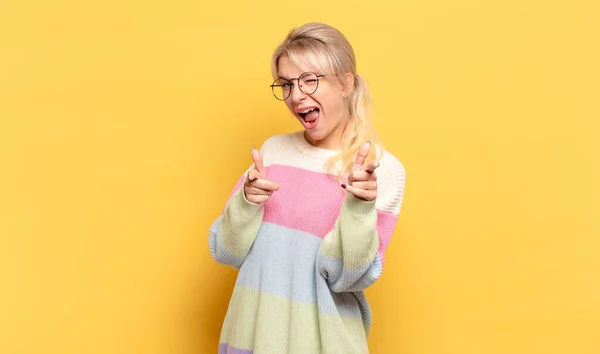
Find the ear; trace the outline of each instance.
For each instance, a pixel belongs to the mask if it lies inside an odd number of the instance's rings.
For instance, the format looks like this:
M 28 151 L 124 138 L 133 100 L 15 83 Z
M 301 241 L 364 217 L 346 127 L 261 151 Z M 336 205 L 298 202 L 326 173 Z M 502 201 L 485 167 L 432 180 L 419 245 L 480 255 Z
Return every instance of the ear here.
M 341 85 L 342 97 L 347 98 L 353 90 L 354 88 L 354 75 L 350 73 L 345 73 L 347 74 L 344 74 L 342 79 Z

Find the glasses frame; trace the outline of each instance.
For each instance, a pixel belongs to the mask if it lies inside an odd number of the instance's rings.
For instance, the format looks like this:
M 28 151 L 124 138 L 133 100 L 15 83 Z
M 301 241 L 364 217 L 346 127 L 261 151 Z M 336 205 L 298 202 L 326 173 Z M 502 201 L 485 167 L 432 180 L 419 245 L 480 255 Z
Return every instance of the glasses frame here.
M 295 78 L 286 79 L 282 78 L 279 78 L 273 81 L 274 82 L 270 85 L 272 92 L 276 99 L 280 101 L 284 101 L 288 99 L 292 93 L 294 89 L 294 84 L 291 80 L 296 80 L 298 83 L 298 87 L 301 92 L 307 95 L 312 95 L 317 91 L 320 82 L 319 77 L 323 77 L 327 76 L 323 74 L 318 74 L 314 72 L 303 72 L 299 77 Z M 316 75 L 317 81 L 315 89 L 310 93 L 303 91 L 302 87 L 299 83 L 301 78 L 307 75 Z M 281 99 L 276 95 L 275 90 L 284 85 L 278 84 L 274 84 L 279 80 L 284 80 L 290 83 L 292 86 L 287 96 Z

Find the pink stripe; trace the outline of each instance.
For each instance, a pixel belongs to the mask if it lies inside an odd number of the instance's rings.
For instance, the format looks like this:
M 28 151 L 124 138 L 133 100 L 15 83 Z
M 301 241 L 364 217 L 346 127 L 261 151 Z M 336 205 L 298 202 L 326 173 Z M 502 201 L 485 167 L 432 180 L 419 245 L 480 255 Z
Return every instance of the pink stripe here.
M 337 179 L 323 173 L 314 172 L 291 166 L 271 165 L 266 168 L 268 179 L 280 184 L 280 190 L 274 193 L 271 198 L 265 205 L 265 213 L 263 221 L 309 233 L 323 238 L 332 230 L 339 215 L 340 208 L 346 193 L 339 187 Z M 394 231 L 398 216 L 390 212 L 377 210 L 378 219 L 377 227 L 380 243 L 378 253 L 383 263 L 386 250 Z M 241 176 L 229 198 L 242 186 L 245 176 Z
M 326 174 L 306 170 L 289 166 L 273 165 L 266 171 L 269 179 L 280 184 L 280 190 L 274 193 L 271 198 L 265 205 L 264 221 L 309 233 L 322 238 L 332 230 L 338 217 L 345 193 L 340 187 L 336 178 Z

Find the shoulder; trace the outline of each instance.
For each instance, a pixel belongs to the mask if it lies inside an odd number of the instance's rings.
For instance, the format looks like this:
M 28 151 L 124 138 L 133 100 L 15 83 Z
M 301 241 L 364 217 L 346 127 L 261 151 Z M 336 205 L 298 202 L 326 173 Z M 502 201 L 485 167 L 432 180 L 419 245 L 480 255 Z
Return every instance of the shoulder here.
M 406 170 L 404 164 L 395 156 L 390 152 L 386 150 L 381 151 L 380 165 L 376 171 L 378 183 L 378 196 L 376 204 L 378 208 L 395 214 L 399 214 L 404 195 L 404 192 L 406 180 Z
M 377 168 L 378 176 L 384 177 L 393 180 L 405 180 L 406 176 L 406 170 L 404 165 L 398 158 L 388 151 L 384 150 L 379 161 L 381 165 Z

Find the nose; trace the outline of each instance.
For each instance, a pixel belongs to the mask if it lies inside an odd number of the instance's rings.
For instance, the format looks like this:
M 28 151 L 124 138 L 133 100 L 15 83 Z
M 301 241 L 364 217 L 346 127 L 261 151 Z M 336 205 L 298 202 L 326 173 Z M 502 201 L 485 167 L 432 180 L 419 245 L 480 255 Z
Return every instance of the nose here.
M 304 100 L 306 98 L 306 94 L 301 91 L 299 85 L 301 84 L 298 82 L 292 87 L 292 91 L 290 95 L 290 96 L 293 102 L 296 102 Z

